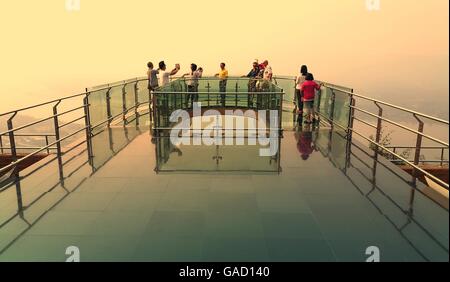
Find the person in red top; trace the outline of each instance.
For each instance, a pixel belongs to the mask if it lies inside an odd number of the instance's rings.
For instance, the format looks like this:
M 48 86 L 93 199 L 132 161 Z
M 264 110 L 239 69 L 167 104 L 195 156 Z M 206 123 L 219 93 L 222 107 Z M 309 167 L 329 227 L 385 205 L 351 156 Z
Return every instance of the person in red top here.
M 303 94 L 303 98 L 304 106 L 306 113 L 306 118 L 305 123 L 309 124 L 312 123 L 316 122 L 316 118 L 314 108 L 314 102 L 316 90 L 319 91 L 321 87 L 321 86 L 314 81 L 314 77 L 313 74 L 309 73 L 306 76 L 306 81 L 301 84 L 300 89 Z
M 306 125 L 304 129 L 305 130 L 300 131 L 298 135 L 296 135 L 297 139 L 297 149 L 299 152 L 303 160 L 308 160 L 310 156 L 316 149 L 316 148 L 313 141 L 312 132 L 310 126 L 311 125 Z
M 269 63 L 268 64 L 268 60 L 264 60 L 263 63 L 262 63 L 258 65 L 260 73 L 259 74 L 260 77 L 262 78 L 264 75 L 265 68 L 267 67 Z

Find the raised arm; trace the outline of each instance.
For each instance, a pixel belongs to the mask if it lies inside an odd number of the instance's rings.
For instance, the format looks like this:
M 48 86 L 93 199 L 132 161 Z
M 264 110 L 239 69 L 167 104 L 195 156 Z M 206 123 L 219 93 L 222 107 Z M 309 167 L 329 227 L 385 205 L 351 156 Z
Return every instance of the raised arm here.
M 180 70 L 180 66 L 179 64 L 175 64 L 175 68 L 168 74 L 171 76 L 175 75 Z
M 179 69 L 178 68 L 174 68 L 170 73 L 171 77 L 172 76 L 178 73 Z
M 320 90 L 321 88 L 321 84 L 317 84 L 316 82 L 315 88 L 316 90 Z

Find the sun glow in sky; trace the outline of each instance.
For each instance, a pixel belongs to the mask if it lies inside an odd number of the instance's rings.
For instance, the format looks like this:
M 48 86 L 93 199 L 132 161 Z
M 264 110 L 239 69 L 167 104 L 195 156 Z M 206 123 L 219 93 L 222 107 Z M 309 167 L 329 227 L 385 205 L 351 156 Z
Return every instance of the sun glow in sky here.
M 188 71 L 189 64 L 194 62 L 203 67 L 207 75 L 217 72 L 219 62 L 225 61 L 231 75 L 241 75 L 247 73 L 254 58 L 269 59 L 275 74 L 296 75 L 301 64 L 307 64 L 318 79 L 349 86 L 369 95 L 408 105 L 408 101 L 427 94 L 439 104 L 448 101 L 448 20 L 449 0 L 412 1 L 408 0 L 381 0 L 380 11 L 368 11 L 365 0 L 284 0 L 274 1 L 260 0 L 196 1 L 174 0 L 169 1 L 139 0 L 118 1 L 102 0 L 80 0 L 80 11 L 66 10 L 65 0 L 48 0 L 32 1 L 0 0 L 1 51 L 0 56 L 0 112 L 61 96 L 82 92 L 85 87 L 145 75 L 147 61 L 157 62 L 163 59 L 169 66 L 180 62 L 183 72 Z

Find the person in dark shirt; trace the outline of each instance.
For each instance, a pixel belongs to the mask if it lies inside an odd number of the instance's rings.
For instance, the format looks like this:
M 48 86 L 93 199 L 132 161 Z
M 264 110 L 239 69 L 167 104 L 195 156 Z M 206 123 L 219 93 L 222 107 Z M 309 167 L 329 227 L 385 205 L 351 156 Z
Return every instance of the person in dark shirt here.
M 148 89 L 151 91 L 156 90 L 154 89 L 158 88 L 158 80 L 157 75 L 159 72 L 159 71 L 154 69 L 154 66 L 152 62 L 148 62 L 147 66 L 148 68 L 147 74 L 148 80 Z
M 258 75 L 260 71 L 259 68 L 258 62 L 256 60 L 253 64 L 252 68 L 248 74 L 245 77 L 249 78 L 248 87 L 248 107 L 253 107 L 253 102 L 254 94 L 251 92 L 256 92 L 257 88 L 256 86 L 257 82 Z
M 302 65 L 300 69 L 300 76 L 297 77 L 296 82 L 296 87 L 295 91 L 294 102 L 297 112 L 298 116 L 297 121 L 300 125 L 303 123 L 303 95 L 300 89 L 301 89 L 301 85 L 306 81 L 306 77 L 308 73 L 308 69 L 306 65 Z

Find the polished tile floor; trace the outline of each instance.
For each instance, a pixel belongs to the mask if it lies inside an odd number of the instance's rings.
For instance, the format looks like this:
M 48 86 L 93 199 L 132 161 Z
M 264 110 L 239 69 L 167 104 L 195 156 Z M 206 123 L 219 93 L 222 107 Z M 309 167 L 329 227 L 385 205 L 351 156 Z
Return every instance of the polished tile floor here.
M 203 146 L 156 149 L 163 140 L 154 139 L 145 129 L 130 128 L 125 135 L 122 128 L 114 128 L 109 132 L 100 133 L 93 140 L 94 161 L 90 166 L 82 149 L 64 157 L 75 157 L 64 168 L 66 179 L 63 186 L 59 181 L 55 160 L 22 180 L 21 189 L 25 210 L 17 215 L 16 186 L 12 186 L 0 193 L 0 261 L 63 261 L 67 258 L 65 251 L 68 246 L 78 246 L 82 261 L 366 261 L 366 247 L 377 246 L 380 250 L 382 261 L 448 261 L 449 220 L 447 211 L 416 191 L 412 205 L 410 205 L 411 188 L 405 181 L 409 177 L 388 162 L 381 160 L 374 174 L 374 160 L 363 151 L 353 146 L 349 153 L 346 139 L 338 132 L 331 132 L 327 127 L 284 132 L 279 158 L 260 160 L 253 148 L 220 148 L 207 153 Z M 198 156 L 208 169 L 204 171 L 189 171 L 189 162 L 196 158 L 193 149 L 200 152 Z M 246 165 L 241 172 L 232 172 L 220 169 L 234 162 L 239 162 L 239 156 L 245 156 Z M 155 173 L 157 168 L 171 167 L 172 171 Z M 215 154 L 221 154 L 224 165 L 214 159 Z M 176 171 L 181 166 L 185 171 Z

